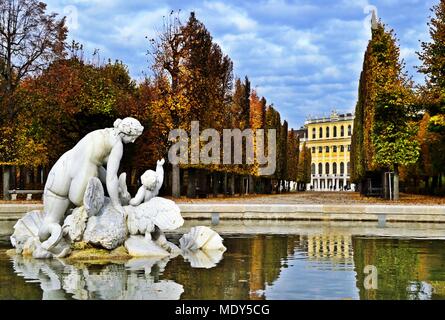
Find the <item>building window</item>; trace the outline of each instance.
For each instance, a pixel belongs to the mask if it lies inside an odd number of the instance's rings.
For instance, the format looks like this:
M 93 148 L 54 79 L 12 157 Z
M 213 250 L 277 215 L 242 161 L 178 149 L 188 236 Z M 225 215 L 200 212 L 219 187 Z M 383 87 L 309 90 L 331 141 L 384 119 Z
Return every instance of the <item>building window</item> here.
M 345 167 L 343 162 L 341 162 L 340 165 L 340 174 L 343 175 L 345 174 Z
M 337 153 L 337 146 L 333 146 L 333 152 L 336 153 Z
M 347 164 L 347 172 L 346 173 L 347 175 L 351 173 L 351 164 L 349 161 Z
M 312 175 L 315 175 L 316 173 L 316 166 L 317 165 L 313 164 L 312 163 L 311 170 Z
M 323 148 L 321 147 L 319 147 L 319 153 L 321 154 L 323 152 Z
M 340 152 L 344 152 L 345 151 L 345 147 L 343 146 L 344 145 L 340 146 Z
M 350 124 L 348 127 L 348 136 L 352 136 L 352 127 Z
M 315 139 L 316 139 L 316 130 L 317 129 L 313 128 L 312 133 L 312 138 Z
M 329 163 L 326 163 L 325 168 L 325 172 L 328 176 L 330 173 L 330 167 Z
M 318 167 L 318 174 L 321 175 L 323 174 L 323 165 L 320 163 Z
M 333 163 L 333 174 L 336 175 L 337 173 L 337 163 Z
M 323 128 L 320 127 L 319 132 L 319 138 L 322 139 L 323 137 Z
M 341 137 L 344 137 L 345 135 L 345 130 L 344 126 L 341 126 Z
M 316 153 L 316 148 L 314 147 L 312 147 L 312 153 Z
M 326 138 L 330 138 L 330 129 L 328 126 L 326 129 Z
M 334 126 L 333 131 L 333 137 L 336 138 L 337 136 L 337 126 Z
M 351 152 L 351 145 L 348 145 L 348 152 Z
M 326 146 L 326 153 L 329 153 L 330 151 L 330 147 L 328 146 Z

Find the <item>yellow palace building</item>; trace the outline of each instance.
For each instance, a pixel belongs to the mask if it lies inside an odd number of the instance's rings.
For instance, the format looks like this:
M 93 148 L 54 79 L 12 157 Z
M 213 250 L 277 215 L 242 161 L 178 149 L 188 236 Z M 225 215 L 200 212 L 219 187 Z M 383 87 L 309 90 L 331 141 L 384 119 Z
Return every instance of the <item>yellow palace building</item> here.
M 351 140 L 353 130 L 354 114 L 339 114 L 334 111 L 329 118 L 311 119 L 305 122 L 305 128 L 307 131 L 307 145 L 310 149 L 312 154 L 312 163 L 311 168 L 312 172 L 310 185 L 308 185 L 308 190 L 323 191 L 329 191 L 352 190 L 356 187 L 350 184 L 350 168 Z

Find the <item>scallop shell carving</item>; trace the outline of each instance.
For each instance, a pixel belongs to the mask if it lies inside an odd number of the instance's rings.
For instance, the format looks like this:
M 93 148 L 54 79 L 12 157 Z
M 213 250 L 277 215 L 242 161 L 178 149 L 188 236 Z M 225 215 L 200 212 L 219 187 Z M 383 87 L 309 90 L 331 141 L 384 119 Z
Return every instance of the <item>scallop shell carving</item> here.
M 27 213 L 24 217 L 17 222 L 14 227 L 14 232 L 10 239 L 13 246 L 20 251 L 23 250 L 23 247 L 28 239 L 33 237 L 37 237 L 41 226 L 42 226 L 45 215 L 40 211 L 32 211 Z
M 199 250 L 227 250 L 223 244 L 223 240 L 220 235 L 213 230 L 207 227 L 200 226 L 192 228 L 190 232 L 184 235 L 180 240 L 180 245 L 182 250 L 190 250 L 194 251 Z
M 131 234 L 135 235 L 138 234 L 145 234 L 145 232 L 152 232 L 155 226 L 159 227 L 162 231 L 171 231 L 180 227 L 185 223 L 180 213 L 180 209 L 172 200 L 156 197 L 136 207 L 129 206 L 125 208 L 128 216 L 127 221 L 128 228 Z

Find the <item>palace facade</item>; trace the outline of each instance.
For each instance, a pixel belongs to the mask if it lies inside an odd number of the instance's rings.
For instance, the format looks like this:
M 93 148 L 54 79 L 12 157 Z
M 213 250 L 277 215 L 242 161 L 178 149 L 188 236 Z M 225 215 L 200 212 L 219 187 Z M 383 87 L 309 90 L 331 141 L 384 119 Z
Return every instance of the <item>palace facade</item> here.
M 350 179 L 351 139 L 353 130 L 354 114 L 339 114 L 333 111 L 329 118 L 311 119 L 305 122 L 305 128 L 307 131 L 307 146 L 311 149 L 312 159 L 311 171 L 312 169 L 311 182 L 308 186 L 308 190 L 323 191 L 333 191 L 352 190 L 356 187 L 350 183 Z

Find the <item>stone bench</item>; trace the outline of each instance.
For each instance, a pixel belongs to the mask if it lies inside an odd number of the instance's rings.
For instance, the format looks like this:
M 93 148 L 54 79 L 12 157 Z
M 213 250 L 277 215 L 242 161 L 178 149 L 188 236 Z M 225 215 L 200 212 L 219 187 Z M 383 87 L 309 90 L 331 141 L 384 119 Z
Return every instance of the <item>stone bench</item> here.
M 17 195 L 22 194 L 26 194 L 27 196 L 26 200 L 28 201 L 32 200 L 32 196 L 35 195 L 39 195 L 43 194 L 44 191 L 42 190 L 9 190 L 9 194 L 11 195 L 11 200 L 16 201 L 17 199 Z

